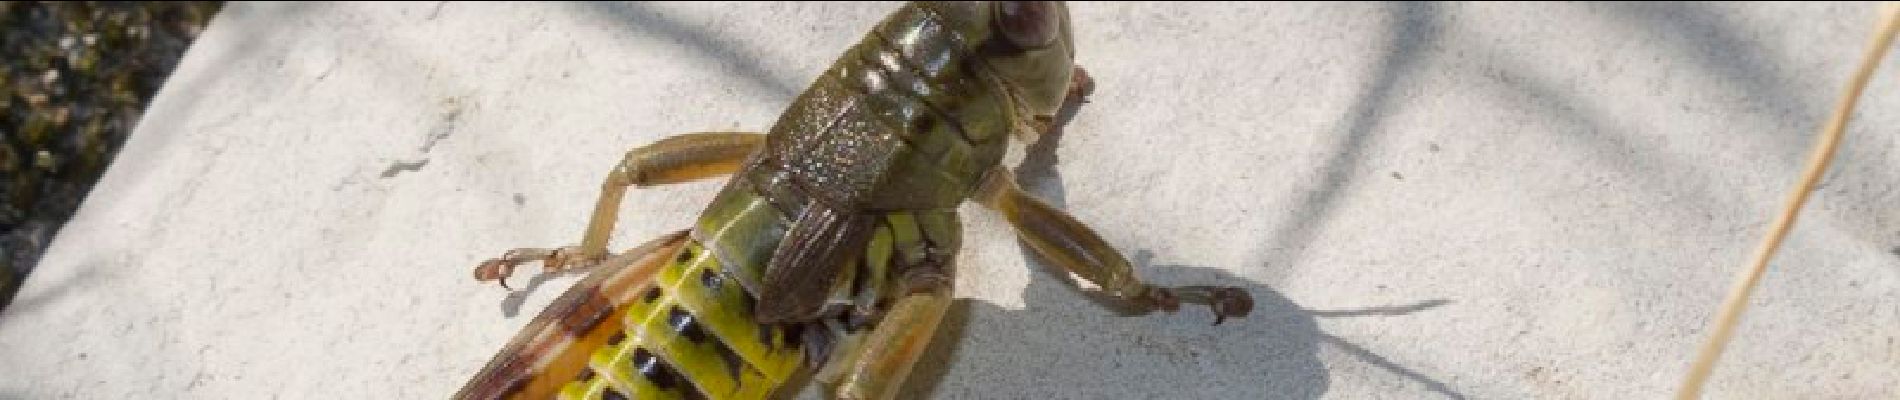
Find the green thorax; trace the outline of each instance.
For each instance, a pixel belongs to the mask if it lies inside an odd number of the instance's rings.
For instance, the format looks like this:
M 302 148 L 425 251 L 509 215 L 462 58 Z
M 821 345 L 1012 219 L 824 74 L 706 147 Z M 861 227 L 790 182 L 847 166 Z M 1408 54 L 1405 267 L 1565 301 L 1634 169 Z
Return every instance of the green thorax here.
M 882 214 L 894 213 L 951 214 L 972 192 L 984 173 L 999 163 L 1006 150 L 1013 108 L 987 66 L 969 54 L 971 47 L 947 18 L 931 10 L 912 6 L 892 15 L 850 50 L 797 98 L 771 129 L 766 146 L 738 172 L 701 216 L 695 235 L 728 262 L 730 272 L 747 282 L 757 277 L 785 233 L 811 203 L 823 202 L 836 208 Z

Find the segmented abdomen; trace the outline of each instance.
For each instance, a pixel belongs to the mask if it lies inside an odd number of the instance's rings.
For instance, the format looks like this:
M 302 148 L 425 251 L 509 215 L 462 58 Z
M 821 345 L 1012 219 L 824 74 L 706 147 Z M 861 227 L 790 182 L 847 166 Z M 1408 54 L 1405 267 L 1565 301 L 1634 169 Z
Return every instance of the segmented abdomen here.
M 682 231 L 653 241 L 628 252 L 631 262 L 607 262 L 551 303 L 454 397 L 458 399 L 704 399 L 763 398 L 779 387 L 802 365 L 805 355 L 800 327 L 761 326 L 749 318 L 754 299 L 705 248 Z
M 608 340 L 590 355 L 586 369 L 560 390 L 561 399 L 735 398 L 749 399 L 766 397 L 794 373 L 804 358 L 796 332 L 754 323 L 749 316 L 754 300 L 697 241 L 687 243 L 673 260 L 662 266 L 649 286 L 620 306 L 597 329 L 608 332 Z

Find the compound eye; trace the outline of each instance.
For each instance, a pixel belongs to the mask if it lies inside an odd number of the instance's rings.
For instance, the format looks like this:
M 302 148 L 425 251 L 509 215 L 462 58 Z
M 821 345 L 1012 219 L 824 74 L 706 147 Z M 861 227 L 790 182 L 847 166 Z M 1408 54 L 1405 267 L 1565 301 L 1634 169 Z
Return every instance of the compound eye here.
M 996 3 L 995 22 L 1003 37 L 1016 46 L 1023 49 L 1034 49 L 1046 46 L 1053 42 L 1061 28 L 1057 5 L 1049 1 L 1005 1 Z

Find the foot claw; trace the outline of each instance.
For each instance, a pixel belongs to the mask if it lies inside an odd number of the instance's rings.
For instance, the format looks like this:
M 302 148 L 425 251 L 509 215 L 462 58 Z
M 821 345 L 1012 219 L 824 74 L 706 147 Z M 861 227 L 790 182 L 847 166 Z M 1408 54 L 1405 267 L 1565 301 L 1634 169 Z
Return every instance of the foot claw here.
M 549 274 L 572 270 L 586 269 L 605 259 L 605 255 L 591 257 L 584 255 L 579 246 L 569 246 L 551 250 L 539 248 L 518 248 L 507 251 L 501 257 L 484 261 L 474 271 L 474 277 L 479 281 L 495 280 L 507 290 L 514 290 L 506 281 L 519 264 L 539 260 L 543 265 L 543 274 Z
M 1249 314 L 1253 307 L 1253 301 L 1246 291 L 1233 287 L 1223 287 L 1212 290 L 1209 305 L 1217 316 L 1214 325 L 1219 325 L 1228 317 L 1243 317 Z
M 1091 94 L 1094 88 L 1094 81 L 1082 67 L 1076 66 L 1073 70 L 1070 83 L 1068 96 L 1079 98 L 1083 98 Z
M 1186 286 L 1188 287 L 1154 288 L 1149 291 L 1150 302 L 1172 312 L 1181 302 L 1206 305 L 1212 310 L 1216 317 L 1213 325 L 1219 325 L 1229 318 L 1243 317 L 1249 314 L 1253 307 L 1253 301 L 1250 294 L 1244 290 L 1236 287 L 1198 286 Z
M 502 259 L 493 259 L 483 262 L 473 271 L 475 279 L 479 281 L 498 280 L 503 287 L 512 290 L 506 282 L 506 278 L 511 274 L 518 262 L 504 258 Z

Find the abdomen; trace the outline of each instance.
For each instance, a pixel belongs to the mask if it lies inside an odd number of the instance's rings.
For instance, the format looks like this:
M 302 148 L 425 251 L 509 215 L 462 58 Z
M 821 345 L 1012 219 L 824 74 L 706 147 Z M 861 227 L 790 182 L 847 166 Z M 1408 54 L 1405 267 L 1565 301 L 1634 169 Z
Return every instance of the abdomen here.
M 754 324 L 749 316 L 754 299 L 698 241 L 689 239 L 655 269 L 641 274 L 638 265 L 615 271 L 598 271 L 603 277 L 583 281 L 551 305 L 535 322 L 537 326 L 522 336 L 458 398 L 665 399 L 754 399 L 767 397 L 786 382 L 805 361 L 797 330 Z
M 613 399 L 619 393 L 630 399 L 663 398 L 762 399 L 786 382 L 804 359 L 794 331 L 753 323 L 750 314 L 754 300 L 697 241 L 690 242 L 657 273 L 651 286 L 619 308 L 617 324 L 602 324 L 602 329 L 611 332 L 607 341 L 590 355 L 587 370 L 562 389 L 560 397 L 576 399 Z

